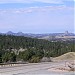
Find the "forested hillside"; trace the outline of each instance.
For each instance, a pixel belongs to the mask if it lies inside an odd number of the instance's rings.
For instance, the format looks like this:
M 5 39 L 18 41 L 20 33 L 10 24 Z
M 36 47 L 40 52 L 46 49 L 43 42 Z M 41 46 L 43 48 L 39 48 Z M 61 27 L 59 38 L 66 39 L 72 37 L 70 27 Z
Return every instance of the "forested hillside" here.
M 40 39 L 30 38 L 22 36 L 18 36 L 4 35 L 0 35 L 0 63 L 9 62 L 24 61 L 35 62 L 39 62 L 41 58 L 45 56 L 46 57 L 55 57 L 63 54 L 69 52 L 75 52 L 75 46 L 74 41 L 64 41 L 54 42 Z

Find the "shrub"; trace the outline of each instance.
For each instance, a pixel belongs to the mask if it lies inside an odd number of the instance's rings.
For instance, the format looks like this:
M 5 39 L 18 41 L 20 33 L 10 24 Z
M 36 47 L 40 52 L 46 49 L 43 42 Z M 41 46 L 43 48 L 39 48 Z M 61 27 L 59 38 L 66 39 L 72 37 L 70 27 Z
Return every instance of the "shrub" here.
M 31 60 L 28 62 L 32 63 L 36 63 L 40 62 L 40 58 L 35 56 L 32 56 Z

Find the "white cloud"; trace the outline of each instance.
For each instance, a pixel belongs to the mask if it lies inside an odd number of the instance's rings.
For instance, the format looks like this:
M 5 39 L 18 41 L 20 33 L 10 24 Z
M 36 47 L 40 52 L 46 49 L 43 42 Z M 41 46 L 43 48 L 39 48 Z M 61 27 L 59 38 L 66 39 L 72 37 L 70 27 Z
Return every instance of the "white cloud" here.
M 0 3 L 27 3 L 38 2 L 51 3 L 62 3 L 64 1 L 62 0 L 0 0 Z
M 35 1 L 47 3 L 62 3 L 62 0 L 33 0 Z
M 75 1 L 75 0 L 4 0 L 0 0 L 0 3 L 29 3 L 38 2 L 49 3 L 53 3 L 60 4 L 58 3 L 62 4 L 63 2 L 64 1 Z
M 65 10 L 63 9 L 70 10 L 74 10 L 74 8 L 65 6 L 63 5 L 59 6 L 50 6 L 38 7 L 31 7 L 25 8 L 13 9 L 6 9 L 2 10 L 1 8 L 0 13 L 1 14 L 12 13 L 16 14 L 27 13 L 40 12 L 45 12 L 55 10 L 59 10 L 57 11 L 61 10 Z
M 27 3 L 31 2 L 31 0 L 27 1 L 28 0 L 0 0 L 0 3 Z

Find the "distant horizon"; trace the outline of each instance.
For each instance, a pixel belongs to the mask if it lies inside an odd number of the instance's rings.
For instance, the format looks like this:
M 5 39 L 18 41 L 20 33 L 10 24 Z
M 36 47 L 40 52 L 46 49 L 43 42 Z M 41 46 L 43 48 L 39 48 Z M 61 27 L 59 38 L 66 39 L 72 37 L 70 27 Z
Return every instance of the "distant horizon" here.
M 12 31 L 9 31 L 5 32 L 0 32 L 1 33 L 6 33 L 10 32 L 15 33 L 19 33 L 30 34 L 47 34 L 58 33 L 66 33 L 66 31 L 62 32 L 48 32 L 40 33 L 36 33 L 24 32 L 20 31 L 16 32 Z M 75 34 L 74 32 L 67 31 L 69 32 L 67 33 L 74 33 Z

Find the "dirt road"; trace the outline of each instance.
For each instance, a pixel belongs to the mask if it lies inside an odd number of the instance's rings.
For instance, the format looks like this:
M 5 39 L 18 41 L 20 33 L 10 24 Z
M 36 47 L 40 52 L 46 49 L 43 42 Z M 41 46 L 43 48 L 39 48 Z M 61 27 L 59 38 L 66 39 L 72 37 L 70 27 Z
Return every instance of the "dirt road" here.
M 71 72 L 69 73 L 64 73 L 64 74 L 61 72 L 62 73 L 58 73 L 54 72 L 56 73 L 49 71 L 48 70 L 49 68 L 54 67 L 58 65 L 63 65 L 62 62 L 58 63 L 48 62 L 44 63 L 39 63 L 27 64 L 23 64 L 15 66 L 8 67 L 10 66 L 4 67 L 0 67 L 0 75 L 69 75 L 71 74 L 70 73 L 72 74 L 72 75 L 75 73 L 71 73 Z

